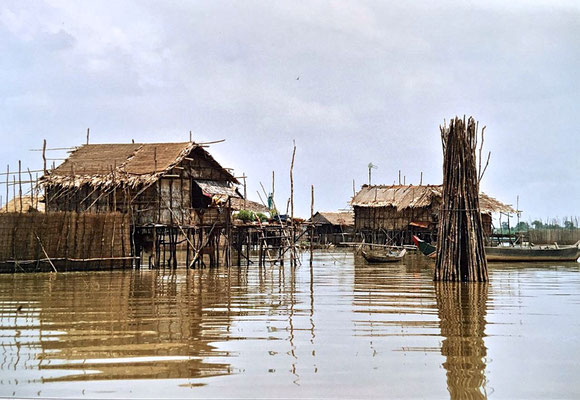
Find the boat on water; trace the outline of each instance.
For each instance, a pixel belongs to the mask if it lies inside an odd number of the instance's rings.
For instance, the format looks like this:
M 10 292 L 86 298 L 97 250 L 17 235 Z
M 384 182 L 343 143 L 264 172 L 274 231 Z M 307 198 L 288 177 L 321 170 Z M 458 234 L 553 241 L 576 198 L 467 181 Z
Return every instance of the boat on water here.
M 535 246 L 529 247 L 509 246 L 485 247 L 486 260 L 492 262 L 496 261 L 512 262 L 541 261 L 576 261 L 580 256 L 580 241 L 575 244 L 567 246 Z
M 433 245 L 424 241 L 416 236 L 412 236 L 412 239 L 415 244 L 422 254 L 431 258 L 435 258 L 436 256 L 436 247 Z
M 494 262 L 523 262 L 546 261 L 576 261 L 580 256 L 580 240 L 573 245 L 563 246 L 532 246 L 528 247 L 522 246 L 507 246 L 485 247 L 485 252 L 487 261 Z M 432 258 L 436 258 L 436 247 L 433 245 L 422 240 L 413 235 L 413 240 L 419 249 L 423 254 Z
M 398 262 L 402 260 L 406 253 L 406 248 L 398 251 L 393 251 L 391 250 L 386 252 L 384 251 L 380 251 L 362 250 L 362 254 L 365 259 L 368 263 L 385 263 Z

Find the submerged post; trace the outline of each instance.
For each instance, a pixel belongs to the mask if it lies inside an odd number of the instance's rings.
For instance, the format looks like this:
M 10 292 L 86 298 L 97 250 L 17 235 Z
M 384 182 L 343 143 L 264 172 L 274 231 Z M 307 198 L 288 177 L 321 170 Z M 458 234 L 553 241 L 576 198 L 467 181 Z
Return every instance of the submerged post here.
M 443 177 L 442 200 L 439 223 L 438 234 L 437 259 L 434 280 L 439 281 L 488 281 L 488 274 L 484 248 L 483 231 L 479 203 L 479 181 L 481 177 L 478 173 L 476 163 L 477 128 L 475 121 L 471 116 L 466 124 L 463 119 L 456 118 L 447 125 L 440 127 L 443 150 Z
M 313 264 L 313 250 L 314 228 L 313 222 L 314 208 L 314 185 L 311 185 L 311 198 L 310 229 L 310 241 L 309 245 L 310 255 L 310 267 L 312 270 Z
M 291 255 L 291 266 L 296 268 L 296 241 L 294 219 L 294 187 L 293 172 L 296 150 L 295 141 L 293 145 L 293 150 L 291 163 L 290 170 L 290 209 L 291 233 L 291 245 L 292 247 L 290 257 Z

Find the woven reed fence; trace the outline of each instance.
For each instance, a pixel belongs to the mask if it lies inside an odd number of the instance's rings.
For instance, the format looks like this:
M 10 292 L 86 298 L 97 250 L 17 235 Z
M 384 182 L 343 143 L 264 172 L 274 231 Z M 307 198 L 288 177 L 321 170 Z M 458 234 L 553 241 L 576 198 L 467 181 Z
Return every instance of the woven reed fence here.
M 26 271 L 104 269 L 126 267 L 131 267 L 130 219 L 128 215 L 117 213 L 88 213 L 56 212 L 54 213 L 8 213 L 0 214 L 0 272 L 22 272 Z
M 570 245 L 574 244 L 580 240 L 580 229 L 535 229 L 529 231 L 529 239 L 531 243 L 538 244 L 552 244 L 555 242 L 561 245 Z

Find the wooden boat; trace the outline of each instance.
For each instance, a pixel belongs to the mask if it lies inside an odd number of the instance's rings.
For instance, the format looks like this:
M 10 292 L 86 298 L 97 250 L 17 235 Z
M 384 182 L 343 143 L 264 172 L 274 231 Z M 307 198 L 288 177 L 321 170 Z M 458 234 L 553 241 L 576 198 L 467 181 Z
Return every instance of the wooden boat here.
M 486 259 L 491 262 L 500 261 L 507 262 L 546 261 L 558 261 L 562 262 L 569 261 L 576 261 L 580 256 L 580 241 L 575 244 L 570 246 L 541 246 L 525 247 L 513 246 L 485 247 Z
M 576 261 L 580 256 L 580 240 L 576 244 L 569 246 L 539 246 L 527 247 L 511 246 L 485 247 L 486 259 L 491 262 L 517 262 L 552 261 Z M 427 243 L 413 235 L 413 240 L 422 253 L 427 256 L 434 258 L 436 257 L 436 248 L 434 245 Z
M 406 249 L 403 249 L 399 251 L 380 252 L 376 251 L 368 251 L 362 250 L 362 254 L 365 259 L 368 263 L 386 263 L 397 262 L 402 260 L 406 253 Z
M 433 245 L 424 241 L 416 236 L 413 236 L 412 239 L 415 244 L 422 254 L 431 258 L 435 258 L 436 256 L 436 247 Z

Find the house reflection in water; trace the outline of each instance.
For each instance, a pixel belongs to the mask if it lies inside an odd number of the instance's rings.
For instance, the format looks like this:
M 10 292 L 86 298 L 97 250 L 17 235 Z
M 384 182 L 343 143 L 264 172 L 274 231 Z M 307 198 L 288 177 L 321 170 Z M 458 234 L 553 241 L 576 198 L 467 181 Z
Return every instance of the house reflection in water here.
M 2 365 L 11 364 L 16 373 L 26 368 L 36 372 L 24 375 L 28 378 L 18 379 L 22 384 L 77 381 L 132 379 L 193 379 L 230 374 L 234 372 L 227 360 L 229 353 L 217 350 L 211 343 L 227 338 L 232 316 L 228 307 L 232 295 L 244 295 L 246 286 L 244 274 L 233 274 L 225 280 L 218 271 L 211 269 L 188 275 L 165 274 L 154 271 L 142 272 L 122 272 L 107 274 L 61 274 L 38 276 L 24 275 L 13 283 L 14 301 L 24 305 L 13 329 L 27 333 L 26 340 L 18 338 L 19 333 L 12 339 L 20 349 L 19 354 L 28 354 L 25 358 L 5 352 Z M 204 330 L 203 325 L 213 327 L 212 331 Z M 5 337 L 5 345 L 11 345 L 9 337 Z
M 447 374 L 447 387 L 452 399 L 487 399 L 485 372 L 487 349 L 484 343 L 488 293 L 488 283 L 471 283 L 435 282 L 435 289 L 442 340 L 441 354 L 446 358 L 443 364 Z

